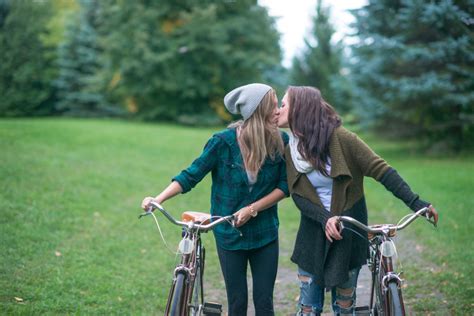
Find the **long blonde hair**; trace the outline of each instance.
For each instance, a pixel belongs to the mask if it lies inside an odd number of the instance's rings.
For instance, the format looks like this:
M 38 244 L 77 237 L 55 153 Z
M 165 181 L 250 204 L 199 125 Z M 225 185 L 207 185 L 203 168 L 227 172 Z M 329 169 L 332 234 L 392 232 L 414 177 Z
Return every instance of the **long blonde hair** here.
M 245 121 L 241 120 L 229 125 L 230 128 L 235 127 L 241 133 L 238 133 L 238 141 L 246 171 L 256 177 L 260 169 L 268 156 L 271 160 L 275 160 L 277 155 L 283 155 L 284 147 L 282 138 L 274 119 L 274 115 L 275 105 L 274 101 L 276 95 L 274 90 L 270 90 L 264 97 L 253 114 Z

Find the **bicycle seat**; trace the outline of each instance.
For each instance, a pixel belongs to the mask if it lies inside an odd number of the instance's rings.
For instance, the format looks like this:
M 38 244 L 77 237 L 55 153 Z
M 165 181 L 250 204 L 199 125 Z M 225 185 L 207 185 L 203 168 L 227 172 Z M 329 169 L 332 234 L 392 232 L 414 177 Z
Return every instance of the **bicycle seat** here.
M 190 222 L 191 221 L 195 223 L 203 224 L 205 225 L 210 223 L 210 219 L 211 215 L 207 213 L 191 211 L 186 211 L 184 212 L 183 212 L 181 217 L 182 221 L 186 222 Z

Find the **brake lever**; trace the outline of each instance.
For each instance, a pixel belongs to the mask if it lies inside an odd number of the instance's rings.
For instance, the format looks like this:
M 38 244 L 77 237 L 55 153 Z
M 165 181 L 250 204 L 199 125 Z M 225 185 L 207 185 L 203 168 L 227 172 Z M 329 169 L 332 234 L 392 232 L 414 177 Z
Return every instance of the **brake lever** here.
M 235 226 L 236 222 L 235 214 L 234 216 L 233 214 L 231 220 L 230 218 L 230 223 L 233 229 L 239 233 L 240 237 L 244 236 L 243 235 L 241 231 Z
M 152 212 L 150 211 L 146 211 L 146 212 L 139 215 L 138 218 L 138 219 L 142 219 L 141 218 L 146 216 L 151 215 Z
M 345 227 L 343 222 L 340 220 L 339 220 L 338 224 L 339 232 L 343 232 L 342 231 Z
M 435 227 L 437 227 L 437 223 L 431 218 L 429 216 L 429 212 L 427 211 L 424 215 L 427 221 L 433 225 Z

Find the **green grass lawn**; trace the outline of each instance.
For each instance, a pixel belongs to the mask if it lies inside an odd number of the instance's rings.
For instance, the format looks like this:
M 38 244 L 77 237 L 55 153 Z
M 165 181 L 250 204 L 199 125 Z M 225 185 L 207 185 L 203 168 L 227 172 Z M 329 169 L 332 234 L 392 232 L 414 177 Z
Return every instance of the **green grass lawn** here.
M 144 196 L 154 195 L 167 185 L 172 177 L 189 164 L 199 153 L 213 130 L 106 120 L 23 119 L 19 120 L 0 120 L 0 239 L 0 309 L 3 314 L 162 314 L 176 256 L 165 249 L 151 217 L 138 221 L 139 205 Z M 421 196 L 435 204 L 441 215 L 440 225 L 437 231 L 420 221 L 405 231 L 420 258 L 402 257 L 408 286 L 405 292 L 415 311 L 436 313 L 440 304 L 452 313 L 462 315 L 474 311 L 472 278 L 473 272 L 473 249 L 470 239 L 470 226 L 474 224 L 472 214 L 473 198 L 474 158 L 469 156 L 458 158 L 426 158 L 412 149 L 416 147 L 384 142 L 370 137 L 365 138 L 374 149 L 390 162 Z M 374 181 L 367 181 L 367 194 L 371 222 L 393 221 L 407 213 L 407 209 Z M 208 210 L 210 181 L 208 176 L 203 183 L 190 192 L 164 204 L 176 217 L 184 210 Z M 285 200 L 280 208 L 282 253 L 281 264 L 293 268 L 288 258 L 298 224 L 298 214 L 290 200 Z M 206 281 L 214 285 L 222 284 L 212 234 L 204 235 L 208 253 Z M 180 230 L 162 220 L 161 228 L 170 247 L 175 248 L 180 236 Z M 433 289 L 439 291 L 442 298 L 431 295 Z

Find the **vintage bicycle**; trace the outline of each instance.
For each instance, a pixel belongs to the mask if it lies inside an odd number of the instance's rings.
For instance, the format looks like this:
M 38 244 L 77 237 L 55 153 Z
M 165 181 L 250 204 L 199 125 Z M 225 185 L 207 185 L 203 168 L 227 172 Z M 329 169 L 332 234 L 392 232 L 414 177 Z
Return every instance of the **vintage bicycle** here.
M 370 305 L 367 307 L 357 307 L 355 311 L 361 314 L 368 310 L 370 315 L 383 316 L 401 316 L 406 314 L 401 288 L 404 281 L 401 277 L 401 273 L 394 271 L 394 258 L 396 254 L 396 248 L 392 238 L 396 236 L 397 232 L 405 228 L 419 217 L 425 217 L 431 223 L 436 226 L 436 224 L 428 218 L 428 208 L 422 208 L 416 212 L 405 216 L 397 225 L 391 224 L 374 225 L 368 226 L 351 217 L 345 216 L 339 216 L 339 222 L 342 229 L 348 229 L 365 238 L 353 228 L 356 227 L 366 232 L 368 236 L 370 253 L 368 261 L 368 265 L 372 278 L 371 284 Z
M 157 221 L 153 211 L 158 210 L 172 223 L 178 226 L 182 227 L 182 239 L 179 244 L 178 249 L 181 258 L 173 273 L 172 284 L 169 293 L 164 315 L 178 316 L 221 315 L 222 307 L 219 303 L 204 302 L 204 286 L 203 279 L 205 263 L 205 249 L 201 241 L 201 233 L 210 231 L 217 225 L 225 223 L 232 225 L 235 229 L 233 215 L 223 217 L 217 216 L 212 216 L 206 213 L 188 211 L 182 213 L 181 221 L 176 220 L 159 204 L 155 202 L 151 202 L 145 213 L 140 214 L 139 218 L 150 215 Z

